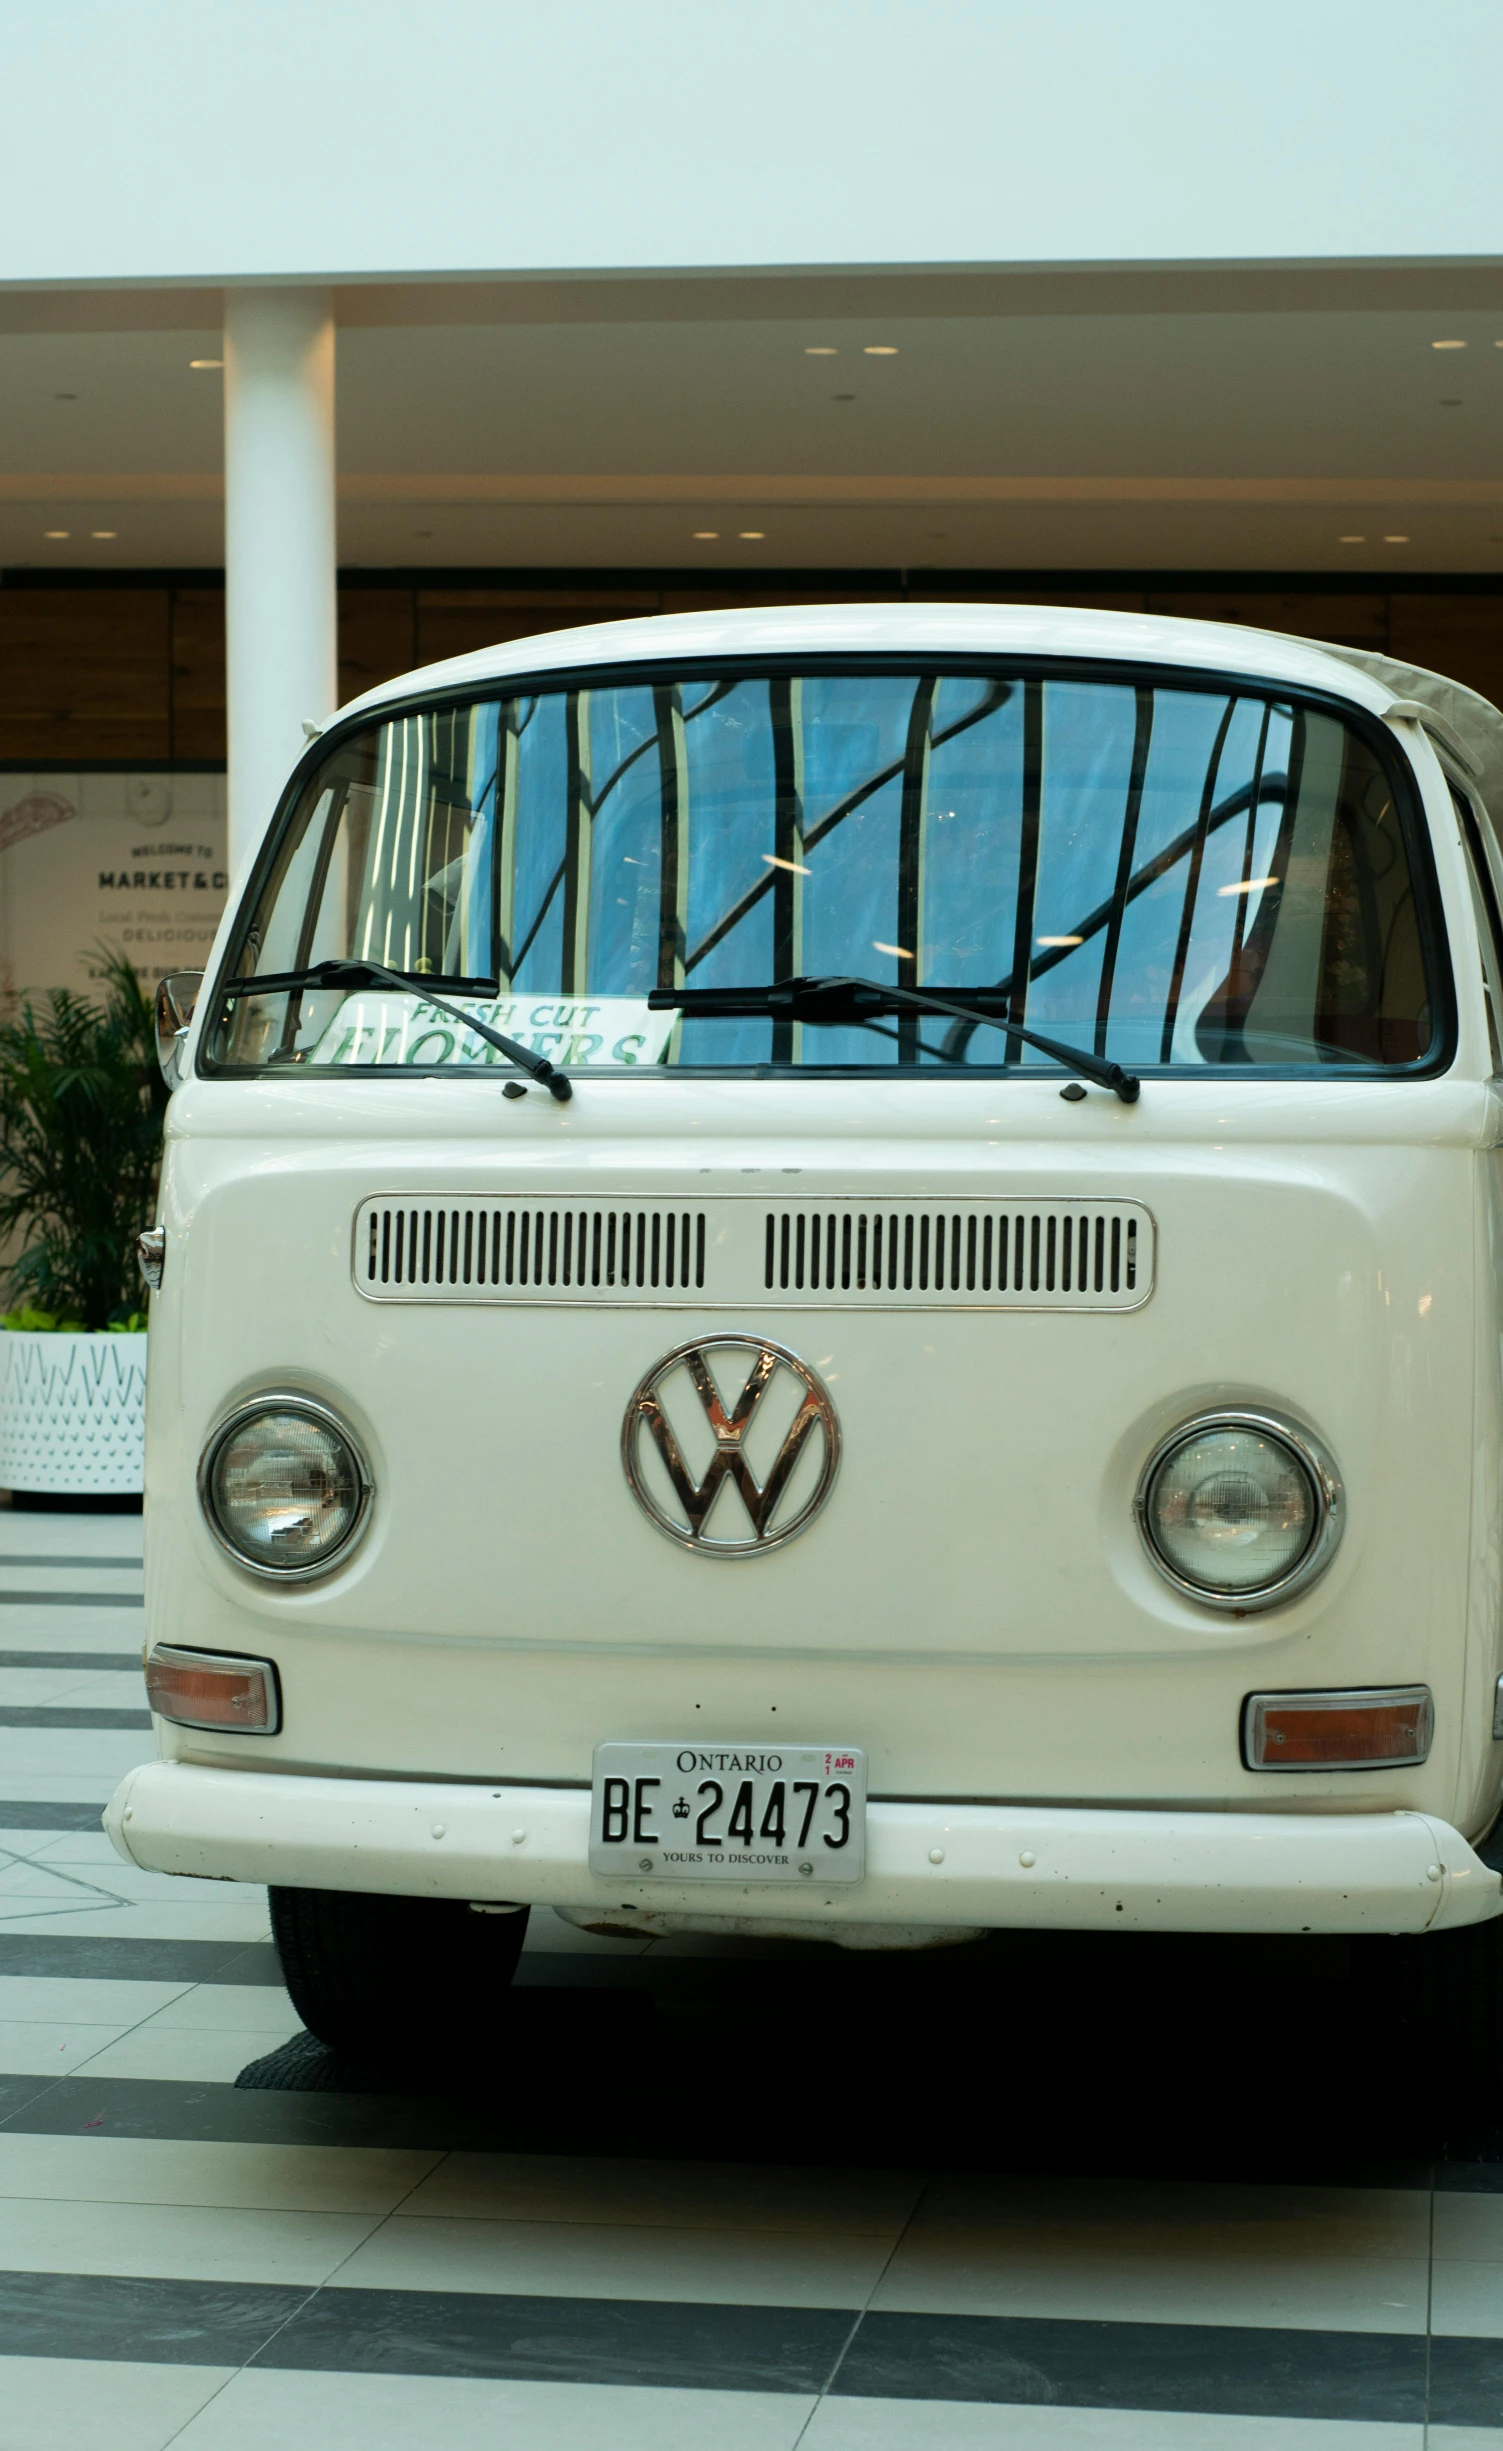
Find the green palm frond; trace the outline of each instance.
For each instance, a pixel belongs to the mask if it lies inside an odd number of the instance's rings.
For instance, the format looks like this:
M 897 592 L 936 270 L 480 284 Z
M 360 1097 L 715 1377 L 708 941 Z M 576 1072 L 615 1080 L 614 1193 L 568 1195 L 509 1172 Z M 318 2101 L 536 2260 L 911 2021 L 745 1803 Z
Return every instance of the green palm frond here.
M 82 1321 L 95 1330 L 132 1311 L 140 1300 L 133 1239 L 152 1216 L 167 1093 L 156 1062 L 151 1005 L 125 956 L 102 948 L 93 973 L 102 991 L 98 1002 L 69 989 L 55 990 L 0 1027 L 0 1238 L 20 1237 L 21 1253 L 8 1272 L 9 1306 Z

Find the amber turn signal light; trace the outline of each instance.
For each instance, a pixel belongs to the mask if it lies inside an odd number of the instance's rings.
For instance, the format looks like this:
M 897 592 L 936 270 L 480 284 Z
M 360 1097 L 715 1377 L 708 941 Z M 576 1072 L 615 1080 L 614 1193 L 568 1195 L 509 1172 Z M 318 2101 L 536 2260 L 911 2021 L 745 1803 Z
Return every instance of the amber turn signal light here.
M 203 1729 L 273 1734 L 280 1728 L 280 1697 L 276 1667 L 269 1661 L 164 1646 L 153 1649 L 144 1665 L 148 1697 L 153 1712 L 177 1724 Z
M 1426 1760 L 1433 1736 L 1433 1701 L 1428 1687 L 1415 1686 L 1376 1690 L 1257 1694 L 1247 1697 L 1243 1715 L 1244 1761 L 1250 1770 L 1307 1771 L 1417 1766 Z

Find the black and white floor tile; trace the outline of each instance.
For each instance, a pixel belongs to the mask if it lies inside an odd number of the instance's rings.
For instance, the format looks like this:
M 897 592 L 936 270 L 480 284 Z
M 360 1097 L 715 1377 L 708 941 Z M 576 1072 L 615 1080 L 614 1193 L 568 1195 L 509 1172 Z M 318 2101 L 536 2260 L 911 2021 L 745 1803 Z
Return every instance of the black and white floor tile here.
M 1445 2064 L 1413 2061 L 1356 2009 L 1342 1947 L 1029 1943 L 877 1962 L 829 1951 L 595 1942 L 537 1915 L 504 2034 L 436 2036 L 431 2066 L 344 2068 L 304 2048 L 270 1948 L 263 1892 L 134 1873 L 107 1846 L 97 1816 L 117 1777 L 150 1746 L 139 1674 L 139 1519 L 0 1511 L 0 2451 L 430 2451 L 1256 2451 L 1503 2451 L 1503 2142 L 1448 2142 Z

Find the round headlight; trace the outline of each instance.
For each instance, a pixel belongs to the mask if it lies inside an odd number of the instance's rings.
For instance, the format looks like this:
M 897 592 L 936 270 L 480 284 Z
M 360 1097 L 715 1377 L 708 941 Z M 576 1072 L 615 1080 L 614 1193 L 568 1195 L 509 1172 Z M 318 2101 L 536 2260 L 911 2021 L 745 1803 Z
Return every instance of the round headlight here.
M 280 1577 L 307 1575 L 326 1569 L 347 1549 L 364 1520 L 372 1487 L 358 1448 L 335 1416 L 307 1399 L 275 1396 L 242 1408 L 221 1425 L 205 1451 L 199 1477 L 201 1499 L 210 1529 L 237 1561 L 259 1572 Z
M 1145 1470 L 1137 1502 L 1139 1523 L 1154 1563 L 1176 1587 L 1213 1604 L 1241 1608 L 1270 1605 L 1302 1588 L 1327 1564 L 1339 1532 L 1341 1486 L 1328 1457 L 1310 1435 L 1272 1417 L 1249 1413 L 1210 1416 L 1179 1428 L 1158 1447 Z

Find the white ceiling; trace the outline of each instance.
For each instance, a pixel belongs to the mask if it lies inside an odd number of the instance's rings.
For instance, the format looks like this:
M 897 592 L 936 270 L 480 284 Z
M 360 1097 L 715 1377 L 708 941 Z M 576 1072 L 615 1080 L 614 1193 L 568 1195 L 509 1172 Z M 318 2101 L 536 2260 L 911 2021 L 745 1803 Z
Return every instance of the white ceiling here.
M 459 285 L 342 300 L 338 369 L 341 562 L 357 567 L 774 569 L 1166 569 L 1503 572 L 1503 285 L 1493 272 L 1458 285 L 1416 276 L 1359 291 L 1196 276 L 1150 288 L 1098 277 L 1070 288 L 932 281 L 699 283 L 500 297 Z M 0 380 L 0 565 L 13 568 L 217 567 L 222 558 L 219 375 L 189 365 L 220 353 L 212 295 L 77 301 L 58 293 L 1 317 Z

